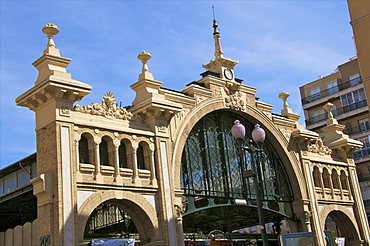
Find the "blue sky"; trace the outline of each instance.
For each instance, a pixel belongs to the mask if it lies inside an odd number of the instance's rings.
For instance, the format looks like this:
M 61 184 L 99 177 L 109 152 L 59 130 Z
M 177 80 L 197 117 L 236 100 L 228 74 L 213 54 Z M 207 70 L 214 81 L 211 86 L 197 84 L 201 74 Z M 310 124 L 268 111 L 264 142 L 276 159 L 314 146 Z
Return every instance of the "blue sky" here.
M 321 1 L 302 1 L 298 0 L 284 1 L 133 1 L 75 1 L 71 0 L 59 1 L 14 1 L 0 0 L 0 30 L 1 34 L 0 49 L 1 62 L 0 115 L 0 169 L 5 167 L 35 152 L 35 126 L 34 113 L 27 108 L 15 106 L 15 98 L 33 86 L 37 76 L 37 71 L 31 64 L 42 55 L 42 51 L 46 48 L 47 38 L 41 31 L 42 27 L 48 23 L 56 24 L 60 31 L 55 37 L 55 42 L 63 57 L 73 59 L 66 70 L 72 74 L 72 78 L 89 84 L 93 87 L 92 92 L 78 104 L 87 105 L 93 102 L 100 102 L 107 91 L 112 91 L 117 101 L 130 106 L 135 96 L 134 92 L 129 86 L 137 81 L 138 76 L 141 72 L 141 62 L 136 58 L 138 53 L 144 50 L 150 52 L 152 57 L 148 64 L 149 68 L 155 79 L 163 82 L 163 87 L 178 90 L 183 89 L 189 82 L 200 79 L 199 74 L 205 71 L 201 66 L 214 58 L 214 50 L 212 20 L 212 4 L 215 8 L 216 18 L 219 23 L 224 56 L 240 62 L 235 69 L 236 77 L 244 80 L 244 84 L 257 88 L 257 95 L 263 102 L 274 105 L 273 112 L 280 114 L 283 104 L 277 95 L 282 91 L 290 92 L 288 103 L 295 113 L 302 115 L 299 91 L 299 87 L 306 83 L 316 80 L 319 75 L 327 75 L 333 72 L 339 64 L 347 62 L 355 53 L 347 4 L 345 0 Z

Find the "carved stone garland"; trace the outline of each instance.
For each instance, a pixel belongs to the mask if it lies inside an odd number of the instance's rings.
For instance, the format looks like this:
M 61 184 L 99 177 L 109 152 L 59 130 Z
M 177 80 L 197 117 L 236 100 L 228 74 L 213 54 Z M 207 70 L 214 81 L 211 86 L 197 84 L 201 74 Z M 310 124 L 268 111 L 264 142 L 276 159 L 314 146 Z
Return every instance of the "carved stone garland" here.
M 132 112 L 128 112 L 125 108 L 116 106 L 116 100 L 112 92 L 107 92 L 103 98 L 102 102 L 101 104 L 97 103 L 92 103 L 91 105 L 81 106 L 77 104 L 74 108 L 74 111 L 84 113 L 95 115 L 102 116 L 109 118 L 115 118 L 125 120 L 131 120 L 133 116 Z
M 332 151 L 329 147 L 323 145 L 323 142 L 321 138 L 317 138 L 316 141 L 308 146 L 308 151 L 313 153 L 317 153 L 321 155 L 331 155 Z

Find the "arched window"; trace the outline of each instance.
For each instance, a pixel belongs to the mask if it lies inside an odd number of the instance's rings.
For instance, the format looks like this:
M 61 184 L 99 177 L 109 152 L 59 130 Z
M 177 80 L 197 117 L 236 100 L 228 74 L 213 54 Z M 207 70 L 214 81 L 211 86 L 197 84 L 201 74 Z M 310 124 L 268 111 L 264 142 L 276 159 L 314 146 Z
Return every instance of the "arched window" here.
M 273 149 L 267 139 L 264 144 L 264 154 L 256 152 L 252 154 L 246 151 L 239 152 L 236 141 L 232 136 L 230 132 L 234 122 L 237 118 L 246 128 L 247 134 L 249 138 L 254 125 L 250 122 L 239 115 L 226 111 L 219 111 L 210 113 L 198 121 L 189 134 L 184 147 L 182 155 L 182 168 L 181 172 L 182 176 L 181 184 L 182 188 L 185 192 L 185 196 L 206 196 L 255 199 L 255 192 L 252 175 L 243 179 L 243 172 L 251 169 L 253 157 L 257 157 L 258 154 L 261 161 L 258 165 L 262 171 L 263 193 L 264 199 L 269 200 L 281 199 L 286 200 L 291 200 L 293 196 L 291 190 L 289 181 L 282 163 L 274 148 Z M 244 158 L 244 162 L 240 161 Z M 241 165 L 245 162 L 245 166 Z
M 119 147 L 119 167 L 122 168 L 126 168 L 128 167 L 127 162 L 127 152 L 125 143 L 122 140 L 121 143 Z
M 327 188 L 331 188 L 330 185 L 330 176 L 328 171 L 325 167 L 323 171 L 323 175 L 324 187 Z
M 332 170 L 332 176 L 333 188 L 336 189 L 340 189 L 340 185 L 339 182 L 340 182 L 338 174 L 336 170 Z
M 345 172 L 342 169 L 340 176 L 341 183 L 343 191 L 344 190 L 349 190 L 348 185 L 348 178 Z
M 109 165 L 109 156 L 108 147 L 108 143 L 103 137 L 99 146 L 100 163 L 100 165 Z
M 145 161 L 144 148 L 142 144 L 143 143 L 140 143 L 136 152 L 137 161 L 137 165 L 138 169 L 146 169 Z
M 315 187 L 321 187 L 321 181 L 320 183 L 321 175 L 319 169 L 319 168 L 315 166 L 314 168 L 313 175 L 314 179 L 314 183 Z
M 89 154 L 89 150 L 88 139 L 83 135 L 81 135 L 81 139 L 80 137 L 78 148 L 79 148 L 79 161 L 80 163 L 89 164 L 90 162 Z

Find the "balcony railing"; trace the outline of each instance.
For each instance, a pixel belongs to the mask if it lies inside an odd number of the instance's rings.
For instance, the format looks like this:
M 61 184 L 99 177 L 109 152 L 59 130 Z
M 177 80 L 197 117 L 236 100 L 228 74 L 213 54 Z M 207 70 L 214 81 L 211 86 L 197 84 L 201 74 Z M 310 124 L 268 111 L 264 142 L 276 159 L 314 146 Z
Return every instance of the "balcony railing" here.
M 353 153 L 353 158 L 355 159 L 362 158 L 368 156 L 370 156 L 370 148 L 365 148 L 367 149 L 362 149 L 358 150 Z
M 348 105 L 344 107 L 338 108 L 332 111 L 333 116 L 335 116 L 343 114 L 348 112 L 354 110 L 367 106 L 367 101 L 365 100 L 361 100 L 363 101 L 359 101 L 353 104 Z M 321 114 L 311 118 L 305 120 L 307 126 L 322 120 L 328 119 L 328 116 L 326 111 L 324 114 Z
M 363 132 L 368 131 L 370 130 L 370 127 L 367 125 L 363 125 L 360 127 L 361 126 L 357 126 L 349 128 L 346 127 L 343 131 L 343 133 L 348 134 L 346 135 L 351 135 Z
M 306 104 L 319 99 L 335 93 L 339 91 L 341 91 L 359 84 L 362 82 L 360 78 L 356 78 L 356 79 L 351 80 L 328 89 L 320 91 L 320 92 L 301 99 L 302 105 Z

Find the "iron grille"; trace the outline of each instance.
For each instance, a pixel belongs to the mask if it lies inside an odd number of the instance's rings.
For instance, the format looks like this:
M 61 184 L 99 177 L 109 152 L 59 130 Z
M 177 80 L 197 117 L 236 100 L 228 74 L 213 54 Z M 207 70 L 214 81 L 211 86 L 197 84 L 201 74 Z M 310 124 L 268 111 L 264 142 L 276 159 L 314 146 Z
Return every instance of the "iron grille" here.
M 230 132 L 235 119 L 239 119 L 247 129 L 247 135 L 253 129 L 253 125 L 248 121 L 239 115 L 225 111 L 216 111 L 205 116 L 195 125 L 189 135 L 184 148 L 182 158 L 182 188 L 185 192 L 185 196 L 212 197 L 220 197 L 236 199 L 244 199 L 255 200 L 255 191 L 252 178 L 242 178 L 243 171 L 251 169 L 253 157 L 252 155 L 259 155 L 261 162 L 259 166 L 263 175 L 263 199 L 274 201 L 292 201 L 293 197 L 288 179 L 280 159 L 267 140 L 264 142 L 264 153 L 239 153 L 236 142 Z M 241 165 L 240 157 L 245 159 L 245 166 Z

